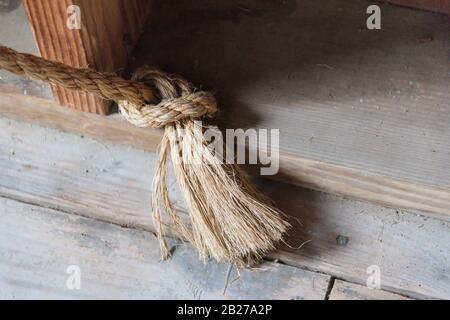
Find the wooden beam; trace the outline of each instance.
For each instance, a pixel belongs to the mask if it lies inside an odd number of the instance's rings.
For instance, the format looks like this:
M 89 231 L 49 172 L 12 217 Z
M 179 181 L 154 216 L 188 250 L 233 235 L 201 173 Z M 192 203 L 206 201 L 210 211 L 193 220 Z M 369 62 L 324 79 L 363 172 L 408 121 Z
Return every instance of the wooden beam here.
M 44 58 L 65 63 L 77 67 L 90 67 L 103 71 L 118 71 L 126 66 L 133 46 L 138 40 L 150 11 L 151 1 L 145 0 L 25 0 L 24 4 L 40 53 Z M 101 114 L 108 113 L 110 103 L 91 94 L 75 92 L 54 85 L 53 89 L 54 95 L 59 104 L 80 110 Z M 68 29 L 67 22 L 70 14 L 74 18 L 77 13 L 67 9 L 73 5 L 80 7 L 80 17 L 81 21 L 80 28 Z
M 55 102 L 43 99 L 32 97 L 27 97 L 17 94 L 2 93 L 1 98 L 0 117 L 12 118 L 58 129 L 62 131 L 86 136 L 139 149 L 153 151 L 155 152 L 162 138 L 163 130 L 150 130 L 136 127 L 128 123 L 121 115 L 115 114 L 106 117 L 95 114 L 79 111 L 67 108 L 58 108 Z
M 281 153 L 280 158 L 280 172 L 276 175 L 267 178 L 295 184 L 314 189 L 364 200 L 396 208 L 402 208 L 419 211 L 430 216 L 447 219 L 450 215 L 450 188 L 440 188 L 412 181 L 404 180 L 363 170 L 338 165 L 325 161 L 321 161 Z M 47 126 L 112 143 L 149 151 L 156 151 L 163 134 L 163 130 L 157 130 L 138 128 L 128 123 L 119 115 L 104 117 L 92 114 L 79 112 L 64 108 L 55 108 L 55 103 L 42 99 L 6 93 L 2 95 L 2 104 L 0 110 L 0 116 L 29 122 Z M 253 165 L 245 168 L 251 173 L 259 174 L 259 170 Z
M 450 299 L 450 282 L 447 281 L 450 237 L 450 222 L 395 209 L 391 209 L 300 188 L 272 181 L 257 179 L 257 183 L 270 198 L 290 217 L 294 227 L 287 241 L 291 248 L 285 247 L 271 254 L 271 259 L 278 259 L 290 265 L 326 273 L 346 281 L 366 285 L 368 266 L 375 265 L 381 268 L 382 289 L 416 298 L 432 297 Z M 110 128 L 96 128 L 84 118 L 78 121 L 77 134 L 70 134 L 37 125 L 5 118 L 0 120 L 0 195 L 38 205 L 117 224 L 122 226 L 154 231 L 151 219 L 149 200 L 157 155 L 131 147 L 125 129 L 114 137 Z M 173 172 L 169 172 L 169 184 L 172 198 L 183 212 L 183 200 L 178 193 Z M 87 132 L 105 132 L 104 136 L 96 133 L 94 138 L 83 133 L 83 129 Z M 73 117 L 69 120 L 75 128 L 77 118 Z M 145 136 L 133 136 L 137 140 L 145 140 Z M 124 144 L 110 143 L 113 139 Z M 73 113 L 82 114 L 71 110 L 63 110 Z M 301 249 L 295 249 L 304 243 Z

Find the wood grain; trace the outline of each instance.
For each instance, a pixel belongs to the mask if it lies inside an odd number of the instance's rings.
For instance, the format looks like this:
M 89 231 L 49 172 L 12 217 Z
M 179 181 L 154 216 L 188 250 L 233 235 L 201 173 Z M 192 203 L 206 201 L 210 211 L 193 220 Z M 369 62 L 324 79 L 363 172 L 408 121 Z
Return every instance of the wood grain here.
M 218 299 L 324 299 L 328 288 L 329 276 L 274 263 L 265 263 L 256 270 L 242 270 L 239 278 L 235 269 L 231 270 L 226 291 L 225 286 L 229 267 L 227 265 L 212 263 L 204 264 L 200 262 L 194 250 L 185 244 L 172 241 L 174 255 L 170 261 L 159 262 L 159 245 L 155 237 L 149 232 L 125 229 L 110 224 L 0 198 L 0 299 L 7 299 Z M 81 281 L 80 290 L 69 290 L 65 284 L 70 275 L 66 272 L 68 266 L 79 266 Z
M 75 67 L 91 67 L 101 71 L 118 71 L 126 66 L 133 46 L 137 41 L 141 33 L 151 6 L 151 1 L 144 0 L 25 0 L 24 5 L 38 46 L 41 54 L 44 58 L 65 63 Z M 58 102 L 65 106 L 85 111 L 102 114 L 108 113 L 110 103 L 91 94 L 76 92 L 64 89 L 58 86 L 53 86 L 53 92 Z M 67 8 L 71 5 L 76 5 L 80 7 L 81 13 L 81 29 L 70 29 L 65 25 L 68 17 Z
M 355 169 L 301 157 L 297 157 L 281 154 L 279 174 L 270 178 L 332 193 L 352 197 L 390 206 L 419 210 L 426 215 L 447 219 L 450 214 L 450 191 L 446 189 L 428 186 L 366 171 Z M 64 108 L 55 109 L 55 105 L 51 102 L 39 99 L 26 98 L 12 94 L 3 94 L 1 100 L 0 116 L 31 122 L 90 137 L 103 141 L 116 144 L 120 144 L 148 151 L 156 151 L 162 136 L 162 131 L 137 128 L 129 124 L 118 115 L 103 117 L 87 113 L 82 113 Z M 257 175 L 259 172 L 258 168 L 247 166 L 248 171 Z
M 248 0 L 240 2 L 218 1 L 213 4 L 202 1 L 193 5 L 188 1 L 167 1 L 157 10 L 143 40 L 144 45 L 135 64 L 153 63 L 169 71 L 177 71 L 197 83 L 204 83 L 218 89 L 222 109 L 221 128 L 280 128 L 281 165 L 279 175 L 274 178 L 294 184 L 391 206 L 417 210 L 434 216 L 445 217 L 450 214 L 450 148 L 447 142 L 450 138 L 449 75 L 442 72 L 447 66 L 446 44 L 448 40 L 447 32 L 450 22 L 445 16 L 387 5 L 383 7 L 383 29 L 378 31 L 365 30 L 365 1 L 340 2 L 287 1 L 283 4 Z M 117 134 L 112 124 L 93 118 L 89 121 L 85 118 L 73 121 L 67 125 L 51 119 L 51 113 L 46 111 L 41 114 L 31 105 L 25 107 L 7 97 L 0 112 L 38 121 L 61 129 L 91 132 L 137 147 L 154 150 L 160 133 L 138 131 L 118 123 Z M 184 50 L 174 49 L 176 43 Z M 22 115 L 20 108 L 28 109 Z M 197 19 L 199 14 L 206 19 Z M 308 17 L 323 17 L 316 20 Z
M 409 300 L 406 297 L 388 292 L 383 290 L 371 289 L 366 286 L 363 286 L 347 282 L 340 280 L 335 280 L 332 290 L 329 297 L 330 300 Z
M 24 97 L 20 95 L 3 93 L 0 97 L 0 117 L 12 118 L 57 129 L 63 131 L 91 137 L 106 142 L 124 145 L 135 148 L 150 151 L 155 151 L 160 143 L 163 132 L 162 130 L 151 130 L 139 128 L 129 124 L 120 114 L 113 114 L 106 117 L 91 113 L 81 112 L 68 108 L 58 108 L 54 102 L 43 99 L 38 99 L 30 97 Z
M 260 186 L 292 220 L 295 228 L 287 241 L 290 246 L 297 247 L 309 240 L 301 249 L 282 248 L 269 256 L 291 265 L 329 274 L 350 282 L 365 284 L 368 276 L 367 268 L 372 265 L 378 265 L 382 271 L 381 278 L 382 289 L 417 298 L 449 298 L 450 284 L 448 273 L 450 246 L 450 226 L 448 222 L 411 213 L 342 198 L 279 183 L 257 180 Z M 129 227 L 152 231 L 149 197 L 156 158 L 155 154 L 133 148 L 100 140 L 100 136 L 95 140 L 80 133 L 74 135 L 35 125 L 3 118 L 0 123 L 0 194 L 12 198 Z M 170 174 L 170 189 L 177 207 L 182 210 L 184 205 L 173 177 Z M 348 241 L 336 241 L 338 237 Z

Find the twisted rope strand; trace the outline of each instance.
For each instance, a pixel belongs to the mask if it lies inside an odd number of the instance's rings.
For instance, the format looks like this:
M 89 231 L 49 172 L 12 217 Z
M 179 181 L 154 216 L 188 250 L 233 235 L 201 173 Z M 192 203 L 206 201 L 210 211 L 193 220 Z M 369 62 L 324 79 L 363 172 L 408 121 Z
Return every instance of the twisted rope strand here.
M 140 68 L 132 80 L 126 80 L 113 73 L 100 72 L 87 68 L 82 69 L 74 68 L 58 62 L 49 61 L 29 54 L 21 53 L 0 45 L 0 68 L 18 75 L 25 75 L 46 82 L 59 85 L 67 89 L 76 90 L 93 93 L 103 98 L 117 102 L 123 115 L 129 121 L 137 126 L 159 128 L 186 118 L 199 118 L 205 115 L 212 117 L 217 111 L 216 100 L 211 93 L 195 90 L 187 81 L 176 75 L 170 75 L 164 72 L 146 67 Z
M 98 95 L 103 98 L 116 101 L 127 100 L 135 104 L 145 104 L 146 101 L 152 101 L 156 100 L 154 92 L 144 84 L 140 82 L 125 80 L 113 73 L 98 72 L 89 68 L 81 69 L 68 66 L 64 64 L 43 59 L 29 54 L 21 53 L 6 47 L 0 46 L 0 68 L 19 75 L 25 75 L 42 81 L 60 85 L 65 88 L 75 90 L 87 91 Z

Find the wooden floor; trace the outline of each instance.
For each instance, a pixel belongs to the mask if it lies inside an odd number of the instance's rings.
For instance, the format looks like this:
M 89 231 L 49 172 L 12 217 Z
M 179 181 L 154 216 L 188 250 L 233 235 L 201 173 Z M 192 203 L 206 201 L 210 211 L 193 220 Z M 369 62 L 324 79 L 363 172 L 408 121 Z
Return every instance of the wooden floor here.
M 237 298 L 303 299 L 450 298 L 449 260 L 450 252 L 450 224 L 446 221 L 348 199 L 275 182 L 259 181 L 260 185 L 293 220 L 295 227 L 287 241 L 293 248 L 305 243 L 301 249 L 282 248 L 268 257 L 270 261 L 255 270 L 241 270 L 239 275 L 227 266 L 210 263 L 203 265 L 189 245 L 173 242 L 174 258 L 160 263 L 157 240 L 153 235 L 148 201 L 155 158 L 153 153 L 102 140 L 1 117 L 0 127 L 0 298 L 171 298 L 214 299 Z M 72 265 L 80 266 L 82 278 L 81 290 L 66 289 L 67 268 Z M 371 290 L 366 287 L 369 266 L 378 266 L 381 272 L 381 290 Z M 180 208 L 183 202 L 177 197 Z
M 157 8 L 167 20 L 150 22 L 134 61 L 135 66 L 151 63 L 170 71 L 181 73 L 197 84 L 206 84 L 216 91 L 223 109 L 220 121 L 222 128 L 237 127 L 281 128 L 281 173 L 273 180 L 253 179 L 291 219 L 294 226 L 285 245 L 269 255 L 261 266 L 248 270 L 237 270 L 227 265 L 210 262 L 204 265 L 190 246 L 171 237 L 173 259 L 160 262 L 158 242 L 154 236 L 149 201 L 156 157 L 154 152 L 161 138 L 161 131 L 135 128 L 114 116 L 104 117 L 61 108 L 49 101 L 49 87 L 0 73 L 0 298 L 135 299 L 450 299 L 450 148 L 450 103 L 447 47 L 450 19 L 447 15 L 380 4 L 383 14 L 383 30 L 369 32 L 365 27 L 367 1 L 352 0 L 318 1 L 273 1 L 239 0 L 196 1 L 166 0 Z M 18 27 L 16 31 L 3 27 L 24 17 L 20 10 L 0 19 L 0 42 L 33 53 L 35 48 L 15 37 L 15 33 L 31 39 L 25 28 Z M 81 288 L 75 291 L 66 285 L 73 267 L 80 269 Z M 183 203 L 172 176 L 171 190 L 178 207 L 183 210 Z M 379 271 L 380 289 L 369 289 L 374 270 Z

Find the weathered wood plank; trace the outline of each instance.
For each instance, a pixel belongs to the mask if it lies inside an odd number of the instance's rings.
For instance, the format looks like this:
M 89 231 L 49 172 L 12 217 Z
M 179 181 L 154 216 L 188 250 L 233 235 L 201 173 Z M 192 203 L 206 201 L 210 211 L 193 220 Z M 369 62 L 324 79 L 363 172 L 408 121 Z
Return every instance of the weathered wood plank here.
M 381 270 L 381 289 L 417 298 L 448 298 L 450 290 L 449 266 L 450 252 L 450 222 L 434 219 L 403 211 L 335 197 L 326 194 L 303 190 L 296 190 L 271 186 L 266 188 L 270 196 L 277 200 L 280 208 L 299 219 L 302 225 L 292 233 L 290 244 L 299 244 L 309 241 L 301 250 L 285 248 L 270 255 L 290 265 L 306 266 L 313 270 L 320 270 L 347 281 L 365 285 L 372 268 L 377 267 Z M 291 199 L 298 199 L 294 203 Z
M 281 154 L 280 163 L 280 173 L 270 178 L 287 182 L 292 182 L 292 177 L 296 178 L 296 184 L 315 189 L 328 191 L 333 193 L 366 200 L 395 207 L 411 208 L 433 216 L 447 219 L 450 213 L 450 191 L 414 183 L 354 169 L 319 161 L 285 155 Z M 95 115 L 77 112 L 63 108 L 56 108 L 53 103 L 39 99 L 24 98 L 13 94 L 3 94 L 1 98 L 0 116 L 8 117 L 55 128 L 64 131 L 92 137 L 109 143 L 120 144 L 150 151 L 155 151 L 162 136 L 162 131 L 137 128 L 127 123 L 118 115 L 114 115 L 107 118 Z M 253 169 L 249 167 L 249 172 Z
M 0 299 L 31 299 L 324 299 L 328 288 L 329 276 L 274 263 L 267 263 L 254 270 L 241 270 L 239 279 L 235 269 L 231 272 L 226 290 L 224 290 L 229 266 L 212 262 L 205 265 L 198 261 L 195 251 L 185 244 L 175 243 L 174 256 L 170 261 L 159 262 L 159 246 L 155 237 L 148 232 L 126 229 L 106 223 L 0 198 Z M 80 268 L 80 290 L 69 289 L 66 284 L 70 275 L 66 272 L 71 265 Z
M 37 43 L 42 56 L 48 59 L 65 63 L 75 67 L 91 67 L 101 71 L 116 71 L 126 66 L 131 49 L 138 39 L 141 33 L 151 6 L 151 1 L 147 0 L 31 0 L 25 0 L 24 5 Z M 64 89 L 59 86 L 54 86 L 54 94 L 60 104 L 80 110 L 103 114 L 108 112 L 110 103 L 91 94 L 76 92 Z M 77 5 L 80 10 L 80 28 L 68 28 L 67 23 L 70 14 L 75 19 L 76 11 L 68 11 L 69 6 Z
M 364 284 L 368 276 L 367 268 L 372 265 L 380 266 L 382 288 L 391 291 L 418 298 L 428 297 L 449 298 L 450 284 L 448 273 L 450 246 L 450 226 L 448 222 L 415 214 L 345 199 L 274 182 L 264 182 L 261 186 L 290 217 L 295 227 L 288 241 L 290 245 L 297 246 L 311 239 L 301 250 L 283 248 L 270 256 L 292 265 L 331 274 L 347 281 Z M 7 119 L 0 119 L 0 194 L 59 209 L 119 224 L 153 230 L 150 216 L 149 197 L 156 155 L 127 146 L 117 145 L 34 125 Z M 176 185 L 171 177 L 170 187 L 178 207 L 183 207 L 183 201 L 178 197 Z M 297 225 L 296 218 L 300 219 L 302 226 Z M 348 241 L 337 241 L 338 236 Z
M 57 129 L 63 131 L 91 137 L 103 141 L 149 151 L 155 151 L 161 140 L 163 131 L 161 130 L 151 130 L 139 128 L 130 124 L 121 116 L 116 114 L 105 117 L 90 113 L 81 112 L 68 108 L 58 108 L 54 102 L 46 100 L 12 94 L 3 93 L 0 97 L 0 116 L 24 121 L 40 125 Z
M 330 300 L 409 300 L 406 297 L 388 292 L 383 290 L 371 289 L 367 287 L 347 282 L 340 280 L 335 280 L 332 290 L 329 297 Z

